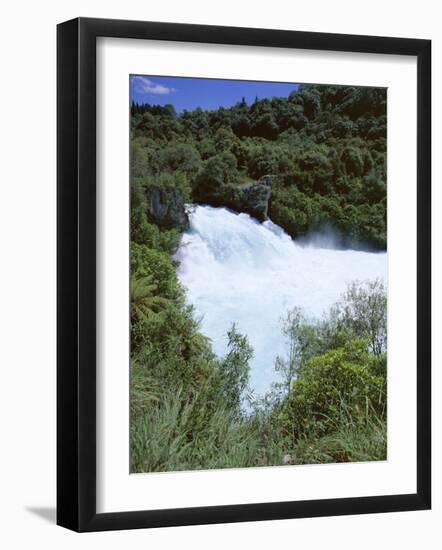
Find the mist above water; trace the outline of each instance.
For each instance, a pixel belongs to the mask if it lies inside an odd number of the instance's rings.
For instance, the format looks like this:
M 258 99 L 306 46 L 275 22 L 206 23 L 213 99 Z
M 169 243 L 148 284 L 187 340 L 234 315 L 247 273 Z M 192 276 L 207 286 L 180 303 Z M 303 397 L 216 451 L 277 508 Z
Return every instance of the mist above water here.
M 386 280 L 387 253 L 332 249 L 328 240 L 327 247 L 321 249 L 321 241 L 301 245 L 292 240 L 281 228 L 270 221 L 261 224 L 246 214 L 236 214 L 224 208 L 196 206 L 190 214 L 190 230 L 184 234 L 176 258 L 180 263 L 177 274 L 187 293 L 187 301 L 195 307 L 197 317 L 201 318 L 201 331 L 212 340 L 213 351 L 221 357 L 227 350 L 227 331 L 234 322 L 241 333 L 247 336 L 254 350 L 254 357 L 251 362 L 251 387 L 258 393 L 264 393 L 276 378 L 273 366 L 277 355 L 285 356 L 286 344 L 281 328 L 281 318 L 290 309 L 296 306 L 301 307 L 308 316 L 319 316 L 333 304 L 345 290 L 349 281 L 380 278 Z

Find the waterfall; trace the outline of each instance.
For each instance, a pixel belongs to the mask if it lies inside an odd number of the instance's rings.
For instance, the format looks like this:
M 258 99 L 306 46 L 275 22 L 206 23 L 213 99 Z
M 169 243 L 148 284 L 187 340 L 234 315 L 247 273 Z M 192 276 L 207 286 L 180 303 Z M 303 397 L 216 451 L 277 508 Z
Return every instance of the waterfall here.
M 227 349 L 227 331 L 234 321 L 239 331 L 247 336 L 254 350 L 254 357 L 251 362 L 251 387 L 258 393 L 263 393 L 276 378 L 273 366 L 277 355 L 285 356 L 286 344 L 281 329 L 281 318 L 290 309 L 299 305 L 308 316 L 319 316 L 337 300 L 352 280 L 386 279 L 387 253 L 321 248 L 317 245 L 301 245 L 292 240 L 281 228 L 270 221 L 261 224 L 246 214 L 236 214 L 224 208 L 195 206 L 190 213 L 190 230 L 184 234 L 176 258 L 179 262 L 178 276 L 186 291 L 188 302 L 194 306 L 196 315 L 201 321 L 201 332 L 211 339 L 214 352 L 221 356 Z

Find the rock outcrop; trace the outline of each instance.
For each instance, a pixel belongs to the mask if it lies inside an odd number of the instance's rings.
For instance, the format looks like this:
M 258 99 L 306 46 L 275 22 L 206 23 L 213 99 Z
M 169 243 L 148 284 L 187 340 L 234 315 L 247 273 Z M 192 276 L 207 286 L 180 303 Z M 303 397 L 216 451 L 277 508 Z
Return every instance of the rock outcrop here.
M 189 228 L 189 220 L 185 208 L 183 198 L 179 190 L 172 188 L 162 188 L 158 187 L 150 190 L 148 197 L 148 212 L 149 218 L 152 222 L 165 229 L 170 229 L 174 228 L 182 232 Z
M 197 200 L 199 202 L 219 207 L 223 206 L 235 211 L 247 213 L 261 222 L 268 219 L 268 208 L 272 185 L 272 180 L 271 176 L 267 175 L 261 178 L 257 181 L 244 184 L 235 184 L 231 183 L 208 186 L 201 190 Z

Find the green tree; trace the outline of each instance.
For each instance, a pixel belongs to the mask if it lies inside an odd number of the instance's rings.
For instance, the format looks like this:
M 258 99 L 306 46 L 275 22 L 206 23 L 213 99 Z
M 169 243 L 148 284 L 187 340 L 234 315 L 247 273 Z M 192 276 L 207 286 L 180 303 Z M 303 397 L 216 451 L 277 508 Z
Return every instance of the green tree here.
M 282 376 L 284 390 L 287 394 L 289 392 L 292 382 L 299 373 L 301 369 L 304 349 L 304 340 L 306 321 L 301 308 L 295 307 L 287 312 L 286 316 L 281 319 L 282 323 L 282 331 L 285 337 L 288 350 L 286 357 L 277 356 L 275 363 L 275 370 Z
M 183 173 L 191 180 L 193 179 L 202 165 L 201 157 L 197 149 L 190 144 L 184 143 L 171 143 L 159 152 L 158 159 L 161 170 L 165 171 L 174 172 L 179 171 Z
M 249 363 L 253 356 L 253 349 L 250 345 L 246 336 L 241 335 L 238 331 L 235 324 L 232 325 L 227 334 L 228 340 L 228 352 L 220 364 L 220 368 L 221 382 L 226 402 L 231 409 L 239 414 L 241 407 L 241 401 L 248 383 L 250 370 Z
M 167 305 L 168 301 L 157 294 L 157 285 L 152 282 L 152 276 L 141 276 L 138 274 L 131 275 L 130 290 L 131 316 L 131 323 L 135 324 L 158 312 Z
M 376 280 L 364 282 L 355 281 L 351 283 L 339 302 L 338 301 L 332 309 L 331 318 L 338 330 L 359 338 L 367 339 L 371 352 L 376 355 L 379 355 L 386 352 L 387 344 L 387 297 L 384 283 L 377 278 Z
M 143 244 L 131 243 L 131 273 L 137 273 L 142 277 L 148 277 L 157 288 L 160 295 L 166 298 L 177 300 L 181 295 L 181 290 L 177 278 L 175 266 L 169 254 L 160 250 L 154 248 L 150 248 Z

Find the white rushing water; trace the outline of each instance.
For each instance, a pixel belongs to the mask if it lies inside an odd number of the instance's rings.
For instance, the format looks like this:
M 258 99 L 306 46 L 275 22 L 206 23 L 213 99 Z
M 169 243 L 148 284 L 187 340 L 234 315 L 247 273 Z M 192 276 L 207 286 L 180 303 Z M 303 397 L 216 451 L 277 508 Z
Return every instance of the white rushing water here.
M 194 306 L 197 316 L 201 318 L 201 331 L 212 340 L 214 352 L 221 356 L 226 353 L 227 345 L 227 331 L 234 321 L 240 333 L 246 335 L 254 349 L 254 357 L 251 363 L 251 387 L 258 393 L 264 393 L 276 378 L 273 366 L 277 355 L 285 356 L 286 344 L 281 331 L 281 317 L 294 306 L 302 307 L 308 316 L 319 316 L 341 296 L 349 282 L 356 279 L 363 280 L 379 278 L 386 279 L 387 260 L 386 253 L 376 253 L 348 250 L 337 250 L 312 246 L 301 246 L 291 239 L 281 228 L 270 221 L 261 224 L 246 214 L 236 214 L 226 209 L 198 206 L 190 213 L 190 230 L 184 234 L 176 257 L 180 263 L 178 274 L 180 281 L 186 289 L 188 302 Z

